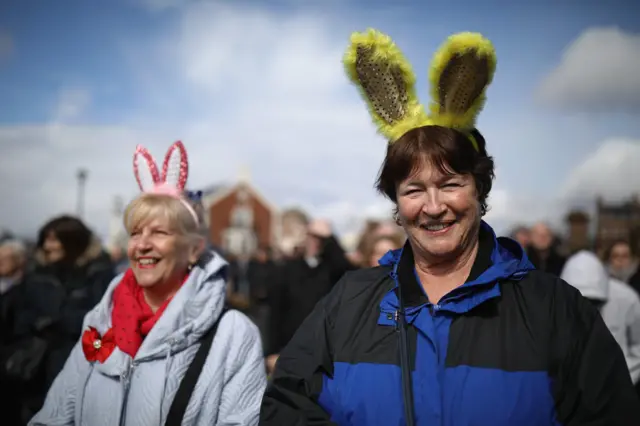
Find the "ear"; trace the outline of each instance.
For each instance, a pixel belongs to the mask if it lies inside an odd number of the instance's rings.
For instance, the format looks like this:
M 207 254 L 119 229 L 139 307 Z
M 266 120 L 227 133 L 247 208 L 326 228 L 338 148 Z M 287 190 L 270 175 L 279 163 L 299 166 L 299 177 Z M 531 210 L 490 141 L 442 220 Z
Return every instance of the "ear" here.
M 136 180 L 142 192 L 150 190 L 161 181 L 155 161 L 147 149 L 140 145 L 138 145 L 134 154 L 133 161 L 134 175 L 135 173 Z
M 205 249 L 205 240 L 203 236 L 198 236 L 193 244 L 190 249 L 189 254 L 189 263 L 193 265 L 193 264 L 197 263 L 198 260 L 204 251 Z
M 186 150 L 181 141 L 177 141 L 170 147 L 165 156 L 162 171 L 162 181 L 181 190 L 183 190 L 186 184 L 188 176 L 188 160 Z
M 431 118 L 435 124 L 447 127 L 468 131 L 475 128 L 475 122 L 479 113 L 483 107 L 486 99 L 486 90 L 493 78 L 497 61 L 495 50 L 491 42 L 478 33 L 459 33 L 448 38 L 435 55 L 432 61 L 429 76 L 432 100 L 430 107 Z
M 351 37 L 351 43 L 346 52 L 343 60 L 346 71 L 350 79 L 359 89 L 368 106 L 374 122 L 377 126 L 379 132 L 392 142 L 399 138 L 410 129 L 429 124 L 429 120 L 417 98 L 415 90 L 415 76 L 408 62 L 389 36 L 375 30 L 370 29 L 363 33 L 354 33 Z

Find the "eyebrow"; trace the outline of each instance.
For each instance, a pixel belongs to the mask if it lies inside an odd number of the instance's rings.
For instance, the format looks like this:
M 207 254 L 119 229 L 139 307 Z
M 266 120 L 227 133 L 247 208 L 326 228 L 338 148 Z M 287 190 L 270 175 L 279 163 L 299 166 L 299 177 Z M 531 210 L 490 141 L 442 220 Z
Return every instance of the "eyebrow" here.
M 440 184 L 454 180 L 463 180 L 462 176 L 458 174 L 454 175 L 443 175 L 437 179 L 435 179 L 435 183 Z M 424 187 L 425 185 L 423 181 L 418 179 L 414 179 L 414 180 L 409 181 L 404 184 L 406 187 L 413 186 L 417 186 Z

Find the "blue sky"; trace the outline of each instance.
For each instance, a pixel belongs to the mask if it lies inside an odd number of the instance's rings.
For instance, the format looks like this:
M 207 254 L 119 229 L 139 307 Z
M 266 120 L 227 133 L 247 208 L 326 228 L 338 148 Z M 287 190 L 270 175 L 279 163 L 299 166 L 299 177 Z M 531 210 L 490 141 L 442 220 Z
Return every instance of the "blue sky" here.
M 234 179 L 240 166 L 250 166 L 256 186 L 278 205 L 300 204 L 339 222 L 389 209 L 374 193 L 372 187 L 385 145 L 375 134 L 356 92 L 342 74 L 340 59 L 351 32 L 373 26 L 391 35 L 415 67 L 422 102 L 428 102 L 426 74 L 432 53 L 447 35 L 459 31 L 479 31 L 492 40 L 498 52 L 498 70 L 479 124 L 498 165 L 493 219 L 506 226 L 514 222 L 556 218 L 569 206 L 590 199 L 594 193 L 593 174 L 585 163 L 601 171 L 596 190 L 620 198 L 640 183 L 640 177 L 629 170 L 625 187 L 604 180 L 612 174 L 594 162 L 593 155 L 605 158 L 611 143 L 619 160 L 607 162 L 614 172 L 628 168 L 640 139 L 640 95 L 622 86 L 637 81 L 618 74 L 596 80 L 574 57 L 575 81 L 553 83 L 573 90 L 550 99 L 539 95 L 541 86 L 563 62 L 565 52 L 587 33 L 584 43 L 596 43 L 608 34 L 592 32 L 600 28 L 621 35 L 620 55 L 631 64 L 631 72 L 640 73 L 638 7 L 627 1 L 597 2 L 484 2 L 462 1 L 449 2 L 379 1 L 178 1 L 174 0 L 60 1 L 7 1 L 0 6 L 0 35 L 11 48 L 0 48 L 0 143 L 6 153 L 0 177 L 16 183 L 0 194 L 14 202 L 0 209 L 1 225 L 28 233 L 53 214 L 73 210 L 75 193 L 73 173 L 80 164 L 91 169 L 88 220 L 96 229 L 105 230 L 111 196 L 135 194 L 129 159 L 136 143 L 146 143 L 159 158 L 173 140 L 183 139 L 192 157 L 191 185 L 199 186 Z M 619 93 L 632 93 L 623 105 L 614 98 Z M 39 174 L 46 167 L 47 181 Z M 584 92 L 576 81 L 584 79 Z

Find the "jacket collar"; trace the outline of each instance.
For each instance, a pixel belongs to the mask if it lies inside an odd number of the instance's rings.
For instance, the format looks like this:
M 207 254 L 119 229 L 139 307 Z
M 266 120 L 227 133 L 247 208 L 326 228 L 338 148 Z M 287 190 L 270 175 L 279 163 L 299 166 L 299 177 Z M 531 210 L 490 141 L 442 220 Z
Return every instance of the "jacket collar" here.
M 479 231 L 479 246 L 477 255 L 468 278 L 464 284 L 450 292 L 441 299 L 438 305 L 439 309 L 459 313 L 467 312 L 485 301 L 501 296 L 499 281 L 509 279 L 519 279 L 534 268 L 519 245 L 511 240 L 502 238 L 497 239 L 491 227 L 483 221 Z M 393 266 L 390 276 L 395 280 L 395 286 L 383 299 L 380 306 L 385 318 L 399 308 L 397 293 L 398 285 L 402 285 L 402 291 L 404 303 L 407 308 L 408 313 L 426 305 L 430 305 L 428 298 L 416 274 L 414 256 L 410 245 L 406 243 L 402 249 L 389 252 L 379 263 Z

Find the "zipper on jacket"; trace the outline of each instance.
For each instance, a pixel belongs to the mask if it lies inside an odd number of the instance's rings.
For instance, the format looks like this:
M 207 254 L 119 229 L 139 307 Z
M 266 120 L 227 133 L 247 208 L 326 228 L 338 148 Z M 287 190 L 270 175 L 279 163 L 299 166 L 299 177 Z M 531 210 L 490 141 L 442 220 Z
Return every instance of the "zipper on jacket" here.
M 126 371 L 122 374 L 123 392 L 123 398 L 121 411 L 119 425 L 124 426 L 126 422 L 126 416 L 128 400 L 128 396 L 130 388 L 132 375 L 134 370 L 135 364 L 134 362 L 131 362 L 128 367 Z
M 401 377 L 403 392 L 402 392 L 405 415 L 405 424 L 408 426 L 414 426 L 415 423 L 413 411 L 414 407 L 413 394 L 411 375 L 411 369 L 408 346 L 405 311 L 401 314 L 398 310 L 395 311 L 396 323 L 396 331 L 400 333 L 398 341 L 400 355 Z

